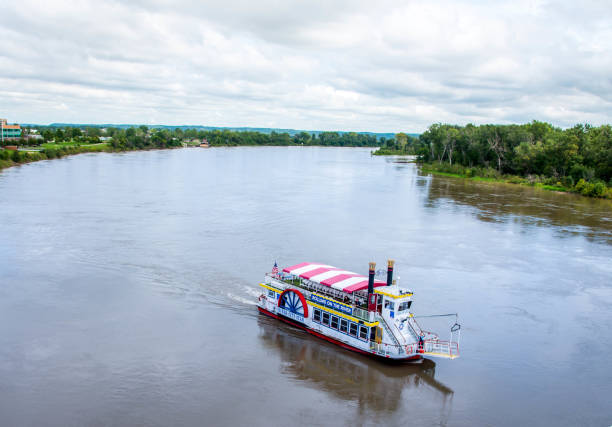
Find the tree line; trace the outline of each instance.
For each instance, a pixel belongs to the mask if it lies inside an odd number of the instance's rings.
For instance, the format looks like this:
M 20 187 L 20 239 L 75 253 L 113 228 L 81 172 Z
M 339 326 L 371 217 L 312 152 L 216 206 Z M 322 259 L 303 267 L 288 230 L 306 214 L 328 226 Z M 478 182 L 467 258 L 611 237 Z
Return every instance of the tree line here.
M 561 129 L 544 122 L 532 121 L 531 123 L 519 125 L 483 125 L 477 126 L 470 124 L 463 126 L 440 124 L 431 125 L 419 138 L 402 137 L 399 142 L 396 134 L 396 141 L 387 142 L 381 148 L 396 153 L 417 154 L 419 162 L 441 166 L 450 172 L 468 172 L 476 170 L 481 174 L 487 169 L 492 170 L 498 175 L 513 175 L 521 177 L 539 177 L 544 183 L 559 184 L 567 188 L 574 189 L 586 195 L 600 195 L 605 192 L 606 184 L 612 187 L 612 128 L 609 124 L 596 127 L 581 123 L 569 129 Z
M 301 145 L 324 146 L 369 147 L 378 147 L 379 141 L 376 135 L 367 134 L 363 134 L 352 132 L 343 133 L 339 132 L 327 132 L 311 133 L 303 131 L 292 136 L 288 133 L 279 133 L 272 131 L 270 134 L 253 131 L 209 130 L 187 130 L 183 132 L 185 137 L 192 138 L 206 139 L 211 146 L 238 146 L 243 145 L 262 146 L 269 145 L 278 146 Z
M 274 132 L 266 133 L 254 131 L 214 130 L 205 130 L 173 128 L 150 128 L 144 126 L 132 127 L 126 129 L 110 127 L 106 128 L 88 127 L 82 129 L 77 127 L 55 128 L 47 127 L 35 128 L 43 138 L 34 142 L 24 139 L 17 141 L 17 145 L 28 145 L 52 142 L 57 143 L 91 143 L 100 142 L 100 138 L 105 137 L 110 138 L 109 143 L 114 149 L 172 148 L 196 140 L 207 140 L 211 146 L 278 146 L 301 145 L 322 146 L 377 147 L 381 143 L 377 135 L 352 132 L 301 132 L 294 134 Z
M 597 127 L 580 124 L 568 129 L 563 130 L 546 123 L 534 121 L 523 125 L 484 125 L 480 126 L 468 125 L 464 127 L 438 124 L 431 126 L 420 138 L 421 147 L 418 153 L 424 161 L 432 161 L 456 163 L 466 166 L 490 166 L 496 168 L 499 172 L 520 175 L 536 174 L 561 178 L 570 178 L 576 181 L 583 178 L 587 180 L 598 179 L 608 182 L 612 179 L 612 127 L 608 125 Z
M 269 134 L 255 131 L 211 130 L 179 129 L 155 129 L 149 130 L 145 125 L 137 128 L 119 129 L 114 131 L 110 143 L 113 148 L 118 148 L 175 147 L 189 142 L 206 140 L 210 146 L 278 146 L 301 145 L 331 146 L 376 147 L 379 139 L 374 135 L 351 133 L 327 132 L 316 133 L 301 132 L 292 136 L 287 133 L 278 133 L 273 131 Z

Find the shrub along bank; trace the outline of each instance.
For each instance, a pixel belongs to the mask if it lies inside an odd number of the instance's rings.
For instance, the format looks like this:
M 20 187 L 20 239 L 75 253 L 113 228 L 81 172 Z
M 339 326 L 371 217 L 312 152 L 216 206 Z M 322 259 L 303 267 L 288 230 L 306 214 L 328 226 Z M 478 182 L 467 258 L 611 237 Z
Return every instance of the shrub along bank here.
M 502 182 L 516 184 L 527 185 L 547 190 L 569 192 L 580 194 L 589 197 L 595 197 L 612 199 L 612 188 L 607 187 L 603 181 L 589 182 L 581 177 L 576 184 L 573 184 L 573 180 L 566 178 L 547 177 L 542 175 L 531 174 L 524 177 L 508 174 L 502 174 L 498 170 L 488 167 L 468 167 L 456 164 L 432 162 L 430 163 L 422 163 L 421 170 L 439 175 L 464 178 L 481 181 Z
M 4 149 L 0 150 L 0 170 L 9 167 L 31 162 L 59 158 L 69 155 L 91 152 L 109 151 L 109 146 L 106 144 L 99 144 L 91 146 L 66 146 L 55 148 L 45 148 L 39 151 L 26 151 L 6 150 Z

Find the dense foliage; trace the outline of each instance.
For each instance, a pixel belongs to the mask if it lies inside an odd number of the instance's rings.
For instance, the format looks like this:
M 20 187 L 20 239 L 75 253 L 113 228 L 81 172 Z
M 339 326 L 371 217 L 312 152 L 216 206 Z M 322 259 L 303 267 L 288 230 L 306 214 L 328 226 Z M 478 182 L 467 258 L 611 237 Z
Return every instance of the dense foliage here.
M 131 149 L 162 148 L 182 147 L 182 138 L 177 137 L 167 130 L 155 130 L 151 131 L 145 126 L 141 126 L 137 128 L 134 127 L 126 129 L 110 129 L 109 133 L 113 137 L 108 144 L 114 149 L 124 150 Z
M 419 138 L 403 133 L 397 133 L 394 138 L 380 138 L 380 149 L 373 154 L 380 155 L 411 155 L 418 154 L 418 150 L 421 146 L 419 143 Z
M 612 128 L 608 125 L 593 127 L 586 125 L 577 125 L 569 129 L 563 130 L 546 123 L 535 121 L 524 125 L 486 125 L 478 126 L 468 125 L 464 127 L 436 124 L 431 126 L 419 139 L 417 151 L 423 161 L 456 164 L 471 167 L 492 167 L 501 173 L 523 176 L 534 175 L 541 175 L 558 179 L 567 185 L 573 185 L 580 180 L 609 182 L 612 178 Z
M 44 138 L 37 141 L 23 139 L 16 141 L 16 145 L 39 145 L 43 143 L 65 143 L 88 144 L 100 142 L 100 138 L 110 138 L 110 145 L 115 149 L 123 149 L 170 148 L 201 141 L 206 139 L 211 146 L 263 146 L 267 145 L 276 146 L 301 145 L 325 146 L 376 147 L 386 139 L 379 140 L 376 135 L 351 132 L 325 132 L 311 133 L 303 131 L 295 134 L 273 132 L 267 133 L 252 131 L 211 130 L 174 128 L 150 129 L 146 126 L 125 128 L 109 128 L 87 127 L 82 129 L 77 127 L 39 127 L 34 130 Z
M 67 146 L 69 145 L 56 148 L 45 148 L 39 151 L 0 150 L 0 169 L 20 164 L 63 157 L 69 155 L 95 151 L 103 151 L 96 148 L 97 147 L 85 146 L 81 147 L 77 146 Z
M 252 131 L 241 131 L 219 130 L 206 131 L 186 130 L 183 135 L 187 138 L 207 139 L 211 146 L 268 145 L 280 146 L 297 145 L 338 146 L 343 146 L 358 147 L 363 146 L 374 147 L 379 144 L 378 139 L 375 135 L 353 133 L 327 132 L 315 133 L 301 132 L 291 136 L 287 133 L 279 133 L 275 132 L 267 133 L 263 133 Z
M 612 128 L 609 124 L 598 127 L 580 124 L 564 130 L 542 122 L 535 121 L 522 125 L 471 125 L 461 126 L 442 124 L 434 124 L 418 138 L 397 134 L 395 140 L 384 143 L 376 154 L 417 154 L 419 161 L 429 165 L 428 170 L 468 177 L 475 176 L 502 179 L 506 181 L 545 185 L 560 189 L 578 192 L 584 195 L 600 197 L 608 195 L 607 185 L 612 186 Z
M 199 130 L 191 129 L 183 130 L 179 128 L 170 130 L 164 129 L 159 129 L 148 130 L 145 125 L 138 128 L 129 128 L 125 130 L 113 129 L 113 137 L 110 145 L 116 148 L 140 148 L 155 147 L 164 148 L 180 146 L 184 143 L 197 142 L 205 140 L 212 146 L 263 146 L 268 145 L 277 146 L 300 145 L 345 146 L 376 146 L 378 142 L 377 136 L 353 133 L 324 132 L 317 134 L 302 132 L 291 136 L 287 133 L 264 133 L 252 131 L 208 130 Z

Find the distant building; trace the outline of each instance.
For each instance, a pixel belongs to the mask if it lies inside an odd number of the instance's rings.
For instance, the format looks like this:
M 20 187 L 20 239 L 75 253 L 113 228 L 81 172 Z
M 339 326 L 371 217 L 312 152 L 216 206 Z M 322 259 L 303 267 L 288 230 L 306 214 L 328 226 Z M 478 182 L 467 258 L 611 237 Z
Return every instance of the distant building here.
M 22 130 L 19 124 L 8 124 L 6 119 L 0 118 L 0 136 L 1 140 L 12 139 L 16 139 L 20 138 L 22 134 Z

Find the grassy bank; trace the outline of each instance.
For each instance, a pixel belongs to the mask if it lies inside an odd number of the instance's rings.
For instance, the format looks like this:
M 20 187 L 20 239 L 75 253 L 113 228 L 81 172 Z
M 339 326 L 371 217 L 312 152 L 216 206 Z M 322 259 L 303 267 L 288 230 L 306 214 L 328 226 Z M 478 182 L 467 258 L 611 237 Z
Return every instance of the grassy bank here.
M 415 156 L 418 154 L 414 150 L 410 149 L 403 148 L 399 148 L 379 147 L 378 150 L 372 151 L 372 156 Z
M 62 142 L 60 143 L 44 143 L 39 146 L 42 149 L 57 149 L 77 147 L 85 147 L 91 149 L 88 151 L 106 151 L 109 147 L 109 143 L 98 143 L 84 144 L 73 142 Z
M 385 148 L 381 147 L 376 150 L 372 152 L 372 155 L 381 156 L 401 156 L 414 155 L 414 153 L 409 153 L 405 150 L 401 149 Z
M 81 145 L 69 144 L 42 144 L 40 151 L 17 151 L 0 149 L 0 170 L 10 167 L 37 161 L 59 158 L 69 155 L 92 152 L 108 152 L 113 151 L 109 145 L 105 143 L 100 143 L 96 144 L 85 144 Z
M 513 175 L 505 175 L 492 168 L 474 167 L 466 167 L 459 165 L 450 165 L 447 163 L 441 163 L 434 162 L 430 163 L 421 163 L 421 171 L 438 175 L 445 176 L 468 179 L 476 181 L 499 182 L 530 186 L 547 190 L 580 194 L 584 196 L 602 198 L 612 199 L 612 188 L 607 186 L 602 181 L 592 182 L 587 182 L 582 178 L 574 185 L 555 178 L 535 175 L 531 175 L 524 177 Z

